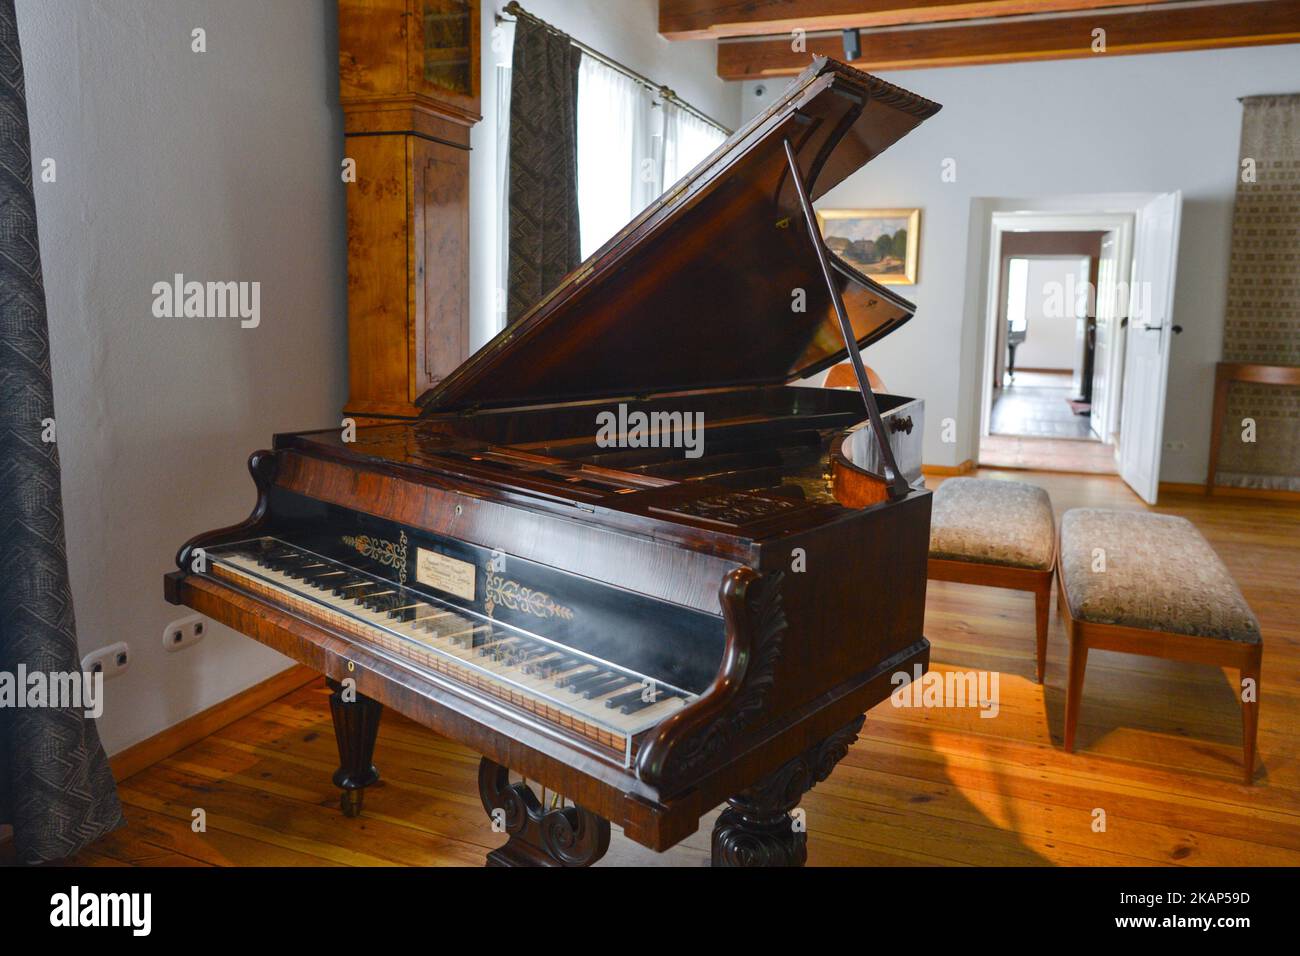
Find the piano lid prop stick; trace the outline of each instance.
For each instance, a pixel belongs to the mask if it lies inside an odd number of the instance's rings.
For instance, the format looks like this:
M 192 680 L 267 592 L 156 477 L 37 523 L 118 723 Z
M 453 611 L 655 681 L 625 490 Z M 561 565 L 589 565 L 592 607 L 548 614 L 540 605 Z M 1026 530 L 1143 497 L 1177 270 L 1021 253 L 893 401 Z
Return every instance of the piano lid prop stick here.
M 874 394 L 870 386 L 853 330 L 841 295 L 835 283 L 825 244 L 817 224 L 816 216 L 802 179 L 794 149 L 789 139 L 785 138 L 783 142 L 792 178 L 812 244 L 817 255 L 825 283 L 830 294 L 838 319 L 843 340 L 863 398 L 871 425 L 879 446 L 890 498 L 895 499 L 904 497 L 910 492 L 910 488 L 898 468 L 881 419 Z

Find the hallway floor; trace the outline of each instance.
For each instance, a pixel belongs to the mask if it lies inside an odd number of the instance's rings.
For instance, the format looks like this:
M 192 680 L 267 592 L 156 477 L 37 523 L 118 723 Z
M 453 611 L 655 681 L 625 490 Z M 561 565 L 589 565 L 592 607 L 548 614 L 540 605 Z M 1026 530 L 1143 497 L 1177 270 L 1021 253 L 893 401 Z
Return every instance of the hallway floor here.
M 1089 418 L 1075 414 L 1067 400 L 1072 398 L 1070 373 L 1044 373 L 1021 371 L 1015 374 L 1011 384 L 1004 386 L 994 397 L 989 430 L 993 435 L 1097 441 L 1091 431 Z

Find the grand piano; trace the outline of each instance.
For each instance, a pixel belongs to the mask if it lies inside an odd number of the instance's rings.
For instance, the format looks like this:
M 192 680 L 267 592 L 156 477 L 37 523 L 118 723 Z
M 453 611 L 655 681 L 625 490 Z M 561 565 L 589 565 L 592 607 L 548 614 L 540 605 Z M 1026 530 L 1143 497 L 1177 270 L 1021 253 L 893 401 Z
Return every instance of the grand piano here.
M 249 460 L 259 499 L 246 521 L 187 541 L 164 594 L 325 674 L 342 766 L 334 776 L 345 814 L 360 814 L 364 789 L 379 778 L 371 759 L 382 710 L 387 706 L 480 753 L 479 788 L 489 827 L 508 836 L 487 858 L 495 865 L 588 865 L 608 849 L 612 821 L 632 840 L 662 852 L 698 829 L 700 817 L 726 801 L 711 838 L 714 865 L 800 865 L 806 860 L 806 832 L 791 811 L 847 752 L 870 709 L 929 663 L 922 630 L 931 501 L 920 480 L 921 401 L 871 392 L 858 352 L 911 319 L 913 306 L 828 253 L 810 204 L 939 109 L 939 105 L 836 62 L 818 58 L 781 97 L 565 279 L 557 289 L 420 399 L 420 418 L 354 429 L 284 434 Z M 857 391 L 791 385 L 847 358 L 858 374 Z

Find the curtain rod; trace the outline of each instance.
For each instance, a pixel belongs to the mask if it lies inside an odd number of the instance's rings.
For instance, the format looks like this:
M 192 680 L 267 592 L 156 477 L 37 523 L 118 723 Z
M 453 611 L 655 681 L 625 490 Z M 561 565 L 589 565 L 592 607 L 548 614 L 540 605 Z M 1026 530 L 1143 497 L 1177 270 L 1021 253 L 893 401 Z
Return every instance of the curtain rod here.
M 511 0 L 502 11 L 495 15 L 496 22 L 524 19 L 554 35 L 564 39 L 587 55 L 629 78 L 702 121 L 730 136 L 733 131 L 681 98 L 669 87 L 656 83 L 643 75 L 605 55 L 524 9 L 516 0 Z

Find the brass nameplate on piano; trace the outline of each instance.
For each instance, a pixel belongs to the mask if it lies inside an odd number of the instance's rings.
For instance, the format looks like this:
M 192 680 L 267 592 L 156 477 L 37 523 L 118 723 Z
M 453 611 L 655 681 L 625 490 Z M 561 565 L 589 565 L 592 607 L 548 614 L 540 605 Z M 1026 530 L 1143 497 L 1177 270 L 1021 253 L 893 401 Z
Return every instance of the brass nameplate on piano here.
M 476 578 L 476 568 L 474 564 L 449 557 L 440 553 L 417 547 L 416 580 L 421 583 L 469 601 L 475 600 Z

